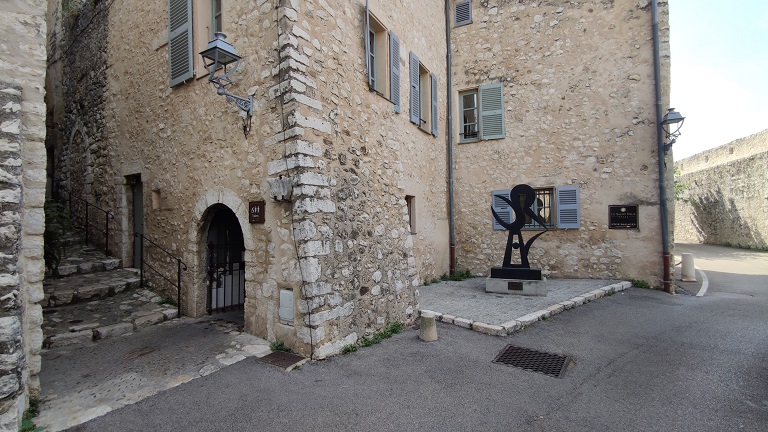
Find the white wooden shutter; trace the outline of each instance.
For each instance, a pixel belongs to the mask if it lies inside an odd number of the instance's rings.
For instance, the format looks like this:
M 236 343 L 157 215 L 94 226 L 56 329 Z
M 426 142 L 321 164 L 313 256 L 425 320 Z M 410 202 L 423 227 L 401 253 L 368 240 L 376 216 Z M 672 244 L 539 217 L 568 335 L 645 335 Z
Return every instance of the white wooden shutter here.
M 172 87 L 177 85 L 192 77 L 194 73 L 193 62 L 192 15 L 192 0 L 169 0 L 169 69 L 170 81 L 169 85 Z
M 394 33 L 395 32 L 389 31 L 390 41 L 389 53 L 390 67 L 390 99 L 394 105 L 394 110 L 397 114 L 401 112 L 400 101 L 400 41 Z
M 419 58 L 412 52 L 410 52 L 410 108 L 410 121 L 420 127 L 421 126 L 419 80 Z
M 512 223 L 514 214 L 510 205 L 500 197 L 509 198 L 512 189 L 507 189 L 505 190 L 496 190 L 492 191 L 492 207 L 503 221 L 506 223 Z M 506 230 L 506 228 L 499 224 L 491 212 L 491 216 L 494 230 Z
M 497 139 L 504 138 L 505 134 L 504 108 L 503 99 L 503 85 L 500 83 L 482 85 L 478 88 L 479 98 L 479 119 L 480 139 Z
M 375 66 L 371 64 L 370 58 L 371 54 L 370 49 L 370 18 L 369 5 L 368 0 L 366 0 L 365 11 L 365 20 L 364 43 L 365 47 L 366 69 L 367 78 L 369 90 L 373 90 L 372 87 L 372 76 L 371 69 Z
M 460 2 L 455 5 L 454 16 L 454 26 L 459 26 L 466 25 L 472 23 L 472 9 L 471 0 Z
M 438 136 L 438 99 L 437 82 L 437 78 L 433 72 L 431 75 L 431 134 L 436 137 Z
M 568 229 L 579 229 L 580 225 L 580 205 L 579 188 L 576 186 L 560 186 L 556 188 L 557 222 L 557 228 Z

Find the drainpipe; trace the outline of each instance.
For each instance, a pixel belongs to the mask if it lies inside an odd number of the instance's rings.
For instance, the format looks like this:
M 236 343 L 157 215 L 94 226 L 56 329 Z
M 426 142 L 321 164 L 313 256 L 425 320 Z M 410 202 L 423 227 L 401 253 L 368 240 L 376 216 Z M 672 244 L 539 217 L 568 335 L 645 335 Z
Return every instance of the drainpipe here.
M 447 140 L 447 159 L 448 181 L 448 201 L 449 223 L 449 272 L 451 275 L 455 274 L 456 268 L 455 245 L 455 225 L 454 202 L 453 177 L 453 152 L 452 129 L 452 70 L 451 66 L 452 58 L 451 51 L 450 0 L 445 0 L 445 16 L 446 38 L 446 79 L 447 95 L 446 99 L 447 107 L 447 130 L 446 134 Z
M 666 164 L 664 146 L 664 133 L 662 127 L 662 93 L 661 82 L 658 13 L 658 0 L 652 0 L 652 20 L 654 66 L 656 99 L 657 155 L 658 155 L 660 211 L 662 242 L 663 286 L 664 291 L 674 295 L 674 291 L 671 282 L 670 265 L 669 231 L 668 220 L 666 174 Z

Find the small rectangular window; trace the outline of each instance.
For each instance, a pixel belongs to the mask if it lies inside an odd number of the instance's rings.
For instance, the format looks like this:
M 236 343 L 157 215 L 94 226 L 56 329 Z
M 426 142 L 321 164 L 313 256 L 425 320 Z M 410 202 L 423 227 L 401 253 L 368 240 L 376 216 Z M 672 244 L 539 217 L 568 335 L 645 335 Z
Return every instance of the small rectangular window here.
M 456 27 L 466 25 L 472 23 L 472 7 L 471 0 L 467 0 L 455 4 L 454 15 L 454 26 Z
M 411 122 L 415 123 L 419 128 L 434 136 L 438 135 L 437 79 L 420 61 L 416 53 L 410 52 L 410 62 L 411 98 L 410 105 L 411 111 L 410 116 Z
M 530 207 L 534 214 L 538 216 L 547 228 L 551 229 L 555 227 L 562 229 L 567 229 L 571 228 L 578 229 L 580 224 L 578 186 L 560 186 L 556 187 L 534 188 L 537 197 Z M 514 221 L 515 213 L 505 199 L 515 199 L 510 197 L 511 189 L 492 191 L 492 208 L 503 222 L 508 224 Z M 541 224 L 537 222 L 529 215 L 519 215 L 526 219 L 522 229 L 542 229 Z M 494 230 L 505 230 L 506 228 L 492 216 Z M 524 197 L 519 197 L 522 205 Z
M 410 233 L 415 234 L 416 232 L 416 217 L 415 198 L 414 196 L 406 195 L 405 199 L 406 201 L 408 216 L 410 231 Z
M 460 142 L 468 142 L 475 141 L 479 138 L 478 131 L 478 117 L 477 90 L 465 92 L 460 93 L 460 117 L 461 121 L 460 132 Z

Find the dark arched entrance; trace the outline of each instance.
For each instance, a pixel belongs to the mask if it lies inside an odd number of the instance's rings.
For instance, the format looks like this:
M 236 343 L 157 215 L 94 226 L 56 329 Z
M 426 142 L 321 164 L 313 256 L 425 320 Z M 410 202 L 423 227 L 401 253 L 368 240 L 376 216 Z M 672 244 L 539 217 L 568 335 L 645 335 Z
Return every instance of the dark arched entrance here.
M 243 307 L 245 298 L 245 269 L 244 254 L 245 250 L 242 230 L 235 214 L 227 207 L 223 205 L 216 205 L 210 209 L 211 217 L 207 238 L 207 275 L 208 285 L 206 305 L 208 313 Z

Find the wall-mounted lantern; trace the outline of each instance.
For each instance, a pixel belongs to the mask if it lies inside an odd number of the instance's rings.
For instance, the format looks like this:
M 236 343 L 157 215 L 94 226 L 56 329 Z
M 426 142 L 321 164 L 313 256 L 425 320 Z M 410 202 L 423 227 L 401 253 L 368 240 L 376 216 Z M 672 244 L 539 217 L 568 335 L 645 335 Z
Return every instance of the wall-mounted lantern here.
M 673 108 L 669 108 L 667 113 L 664 116 L 661 124 L 662 128 L 666 135 L 668 142 L 664 144 L 664 151 L 665 155 L 671 148 L 676 141 L 676 139 L 680 134 L 680 130 L 684 122 L 685 118 Z
M 203 59 L 204 66 L 209 73 L 208 81 L 216 88 L 217 94 L 225 96 L 227 102 L 236 105 L 241 111 L 241 115 L 243 119 L 243 131 L 246 136 L 250 130 L 252 114 L 253 114 L 253 97 L 244 98 L 231 94 L 226 91 L 226 86 L 234 84 L 230 77 L 237 69 L 240 63 L 241 57 L 237 55 L 234 46 L 226 41 L 226 35 L 221 32 L 216 32 L 214 40 L 210 41 L 205 50 L 200 53 Z

